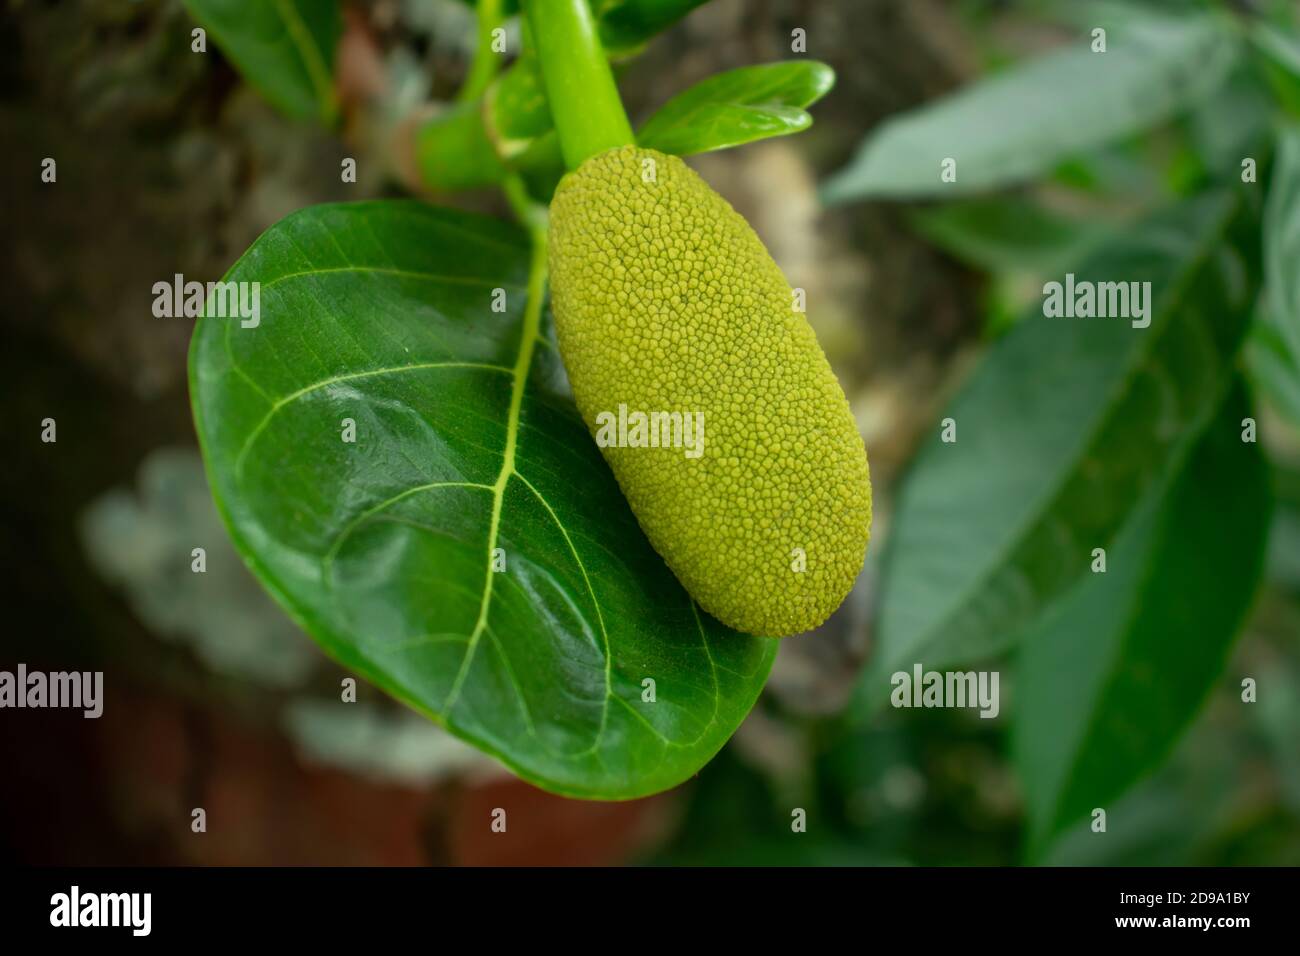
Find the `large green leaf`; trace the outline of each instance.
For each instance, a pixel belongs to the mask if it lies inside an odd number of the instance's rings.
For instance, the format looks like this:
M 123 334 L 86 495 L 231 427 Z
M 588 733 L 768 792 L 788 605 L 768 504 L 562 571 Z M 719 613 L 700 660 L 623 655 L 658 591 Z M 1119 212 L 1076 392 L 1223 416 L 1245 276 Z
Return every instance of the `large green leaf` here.
M 636 135 L 639 145 L 678 156 L 727 148 L 766 138 L 799 132 L 813 123 L 805 108 L 825 95 L 834 84 L 834 72 L 828 65 L 812 60 L 793 60 L 738 68 L 710 77 L 671 99 L 650 118 Z
M 1300 124 L 1287 124 L 1279 133 L 1277 154 L 1268 195 L 1264 226 L 1265 269 L 1268 292 L 1268 314 L 1288 344 L 1292 355 L 1300 358 Z
M 226 56 L 236 65 L 246 80 L 279 109 L 296 119 L 314 119 L 330 126 L 338 113 L 333 78 L 333 63 L 342 28 L 341 4 L 325 0 L 183 0 L 192 14 L 212 35 Z
M 1219 404 L 1251 315 L 1258 275 L 1258 219 L 1244 194 L 1206 197 L 1131 230 L 1078 270 L 1077 281 L 1151 281 L 1150 327 L 1137 329 L 1125 318 L 1052 318 L 1036 309 L 998 342 L 944 414 L 956 422 L 956 442 L 944 443 L 939 428 L 919 455 L 899 495 L 884 559 L 874 655 L 860 689 L 859 704 L 867 711 L 888 696 L 890 674 L 919 662 L 929 667 L 982 658 L 1012 646 L 1017 632 L 1087 572 L 1093 548 L 1108 548 L 1137 502 Z
M 241 554 L 272 594 L 333 657 L 548 790 L 597 798 L 629 798 L 668 788 L 693 774 L 719 749 L 753 705 L 777 645 L 729 631 L 698 610 L 646 541 L 570 399 L 543 302 L 545 251 L 516 228 L 491 220 L 405 201 L 313 206 L 273 226 L 231 270 L 228 281 L 261 282 L 261 320 L 254 329 L 208 315 L 196 327 L 190 362 L 195 420 L 215 496 Z M 495 548 L 504 549 L 506 571 L 488 570 Z M 356 443 L 342 441 L 343 419 L 355 421 Z M 655 680 L 655 702 L 643 702 L 644 679 Z M 495 289 L 505 290 L 505 311 L 492 310 Z
M 1237 59 L 1239 42 L 1215 17 L 1186 15 L 1177 19 L 1145 18 L 1120 24 L 1109 32 L 1107 53 L 1093 53 L 1085 37 L 1064 49 L 1009 69 L 932 104 L 887 121 L 865 141 L 853 161 L 825 184 L 824 195 L 831 203 L 868 197 L 953 196 L 1001 187 L 1045 173 L 1066 158 L 1144 128 L 1181 111 L 1215 89 L 1226 78 Z M 956 160 L 956 181 L 941 182 L 941 165 L 948 157 Z
M 1153 488 L 1115 543 L 1104 573 L 1090 575 L 1025 635 L 1016 685 L 1016 759 L 1027 797 L 1032 846 L 1040 851 L 1051 836 L 1098 807 L 1107 807 L 1135 781 L 1158 766 L 1201 705 L 1218 676 L 1253 597 L 1262 568 L 1270 514 L 1268 478 L 1258 444 L 1241 441 L 1242 421 L 1250 412 L 1244 389 L 1236 388 L 1177 474 Z

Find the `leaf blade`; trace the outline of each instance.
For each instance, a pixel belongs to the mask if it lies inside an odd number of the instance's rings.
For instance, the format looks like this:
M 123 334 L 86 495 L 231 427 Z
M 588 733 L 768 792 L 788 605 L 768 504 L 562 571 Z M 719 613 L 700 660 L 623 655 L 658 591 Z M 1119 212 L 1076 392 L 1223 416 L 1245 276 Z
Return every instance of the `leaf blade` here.
M 914 210 L 908 219 L 927 239 L 970 265 L 995 273 L 1029 273 L 1036 276 L 1058 273 L 1083 257 L 1115 231 L 1106 223 L 1070 218 L 1027 200 L 999 197 L 943 204 Z
M 946 445 L 937 431 L 918 456 L 897 503 L 883 567 L 875 654 L 860 684 L 856 711 L 864 716 L 888 696 L 889 675 L 901 666 L 975 660 L 1006 650 L 1042 607 L 1063 593 L 1086 570 L 1092 548 L 1109 546 L 1134 504 L 1217 406 L 1253 311 L 1248 292 L 1258 268 L 1254 213 L 1242 197 L 1218 196 L 1188 204 L 1129 233 L 1080 270 L 1080 281 L 1152 281 L 1151 327 L 1135 330 L 1125 319 L 1059 319 L 1037 314 L 1022 319 L 994 348 L 944 414 L 957 422 L 957 442 Z
M 1106 807 L 1167 755 L 1221 671 L 1253 597 L 1263 564 L 1270 512 L 1267 471 L 1257 445 L 1240 440 L 1241 419 L 1250 413 L 1245 393 L 1239 382 L 1182 467 L 1154 489 L 1117 540 L 1105 572 L 1084 581 L 1025 637 L 1019 668 L 1014 755 L 1028 797 L 1031 845 L 1040 851 L 1054 836 L 1096 807 Z
M 329 127 L 337 119 L 338 106 L 332 76 L 335 52 L 342 33 L 342 13 L 337 3 L 313 3 L 302 0 L 273 0 L 252 4 L 237 0 L 184 0 L 192 15 L 211 31 L 222 50 L 237 67 L 244 78 L 278 109 L 297 120 L 316 120 Z
M 1265 273 L 1269 302 L 1268 317 L 1287 342 L 1292 356 L 1300 357 L 1300 264 L 1300 123 L 1288 123 L 1279 131 L 1277 156 L 1269 189 L 1264 219 Z
M 711 76 L 669 100 L 637 131 L 639 145 L 678 156 L 728 148 L 774 136 L 788 135 L 806 129 L 813 120 L 804 109 L 825 95 L 834 84 L 834 71 L 819 61 L 791 60 L 739 68 Z
M 210 316 L 201 320 L 191 349 L 191 381 L 197 428 L 217 502 L 242 555 L 281 604 L 337 660 L 544 788 L 570 795 L 620 800 L 664 789 L 691 775 L 719 749 L 755 701 L 773 657 L 776 643 L 738 635 L 700 614 L 643 536 L 564 389 L 563 369 L 547 337 L 539 254 L 518 230 L 489 220 L 405 201 L 312 207 L 271 228 L 232 269 L 228 281 L 261 281 L 266 301 L 256 329 Z M 493 289 L 506 290 L 506 312 L 487 308 Z M 341 442 L 340 422 L 354 420 L 358 442 Z M 655 678 L 657 702 L 643 702 L 641 681 Z M 492 547 L 504 549 L 506 572 L 491 571 Z

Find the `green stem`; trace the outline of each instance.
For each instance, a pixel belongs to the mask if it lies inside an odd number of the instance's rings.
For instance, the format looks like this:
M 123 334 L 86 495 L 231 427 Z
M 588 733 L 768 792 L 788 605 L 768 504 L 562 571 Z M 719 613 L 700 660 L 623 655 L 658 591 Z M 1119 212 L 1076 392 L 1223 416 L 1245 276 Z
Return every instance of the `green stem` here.
M 500 68 L 503 56 L 492 49 L 493 31 L 502 25 L 503 17 L 503 0 L 477 0 L 477 44 L 470 71 L 457 96 L 459 102 L 463 103 L 476 101 L 482 96 Z
M 633 143 L 634 137 L 598 34 L 587 0 L 525 0 L 526 13 L 538 54 L 549 106 L 567 167 L 573 170 L 589 157 L 612 148 Z
M 529 194 L 520 176 L 512 173 L 503 180 L 503 189 L 513 211 L 521 224 L 527 228 L 531 238 L 535 241 L 545 242 L 547 231 L 548 217 L 546 207 L 533 200 Z

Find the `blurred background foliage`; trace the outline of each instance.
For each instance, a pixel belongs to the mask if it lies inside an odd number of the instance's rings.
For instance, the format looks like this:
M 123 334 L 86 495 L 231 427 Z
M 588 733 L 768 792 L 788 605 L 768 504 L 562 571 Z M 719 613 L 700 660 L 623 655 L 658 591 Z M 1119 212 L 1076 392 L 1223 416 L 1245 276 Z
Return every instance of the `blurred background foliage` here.
M 635 128 L 682 153 L 754 226 L 793 285 L 808 290 L 808 314 L 849 396 L 871 455 L 877 524 L 868 567 L 848 604 L 817 633 L 784 642 L 766 693 L 732 742 L 695 780 L 668 794 L 620 805 L 547 796 L 362 683 L 356 705 L 337 706 L 341 672 L 312 647 L 245 572 L 219 525 L 193 441 L 184 373 L 189 322 L 153 318 L 151 285 L 174 274 L 215 279 L 271 223 L 310 203 L 410 194 L 508 216 L 495 184 L 512 168 L 543 198 L 561 172 L 544 100 L 527 53 L 490 84 L 474 70 L 482 37 L 471 4 L 450 0 L 300 3 L 308 45 L 240 44 L 248 5 L 234 0 L 12 0 L 1 9 L 7 253 L 6 437 L 21 451 L 19 467 L 1 471 L 12 615 L 4 660 L 36 667 L 102 667 L 116 674 L 101 721 L 19 712 L 2 745 L 23 786 L 5 788 L 5 849 L 16 858 L 42 862 L 279 863 L 1280 864 L 1300 862 L 1300 207 L 1300 33 L 1292 0 L 1097 2 L 1054 0 L 678 0 L 593 3 Z M 943 410 L 995 376 L 1025 312 L 1040 308 L 1042 282 L 1151 234 L 1149 216 L 1238 183 L 1242 156 L 1257 156 L 1270 201 L 1241 200 L 1257 231 L 1228 232 L 1217 244 L 1270 278 L 1236 363 L 1229 350 L 1216 374 L 1228 428 L 1248 409 L 1258 419 L 1263 455 L 1241 462 L 1189 425 L 1185 467 L 1158 469 L 1110 549 L 1154 569 L 1137 585 L 1113 578 L 1045 591 L 1020 653 L 988 648 L 1003 677 L 1001 717 L 982 721 L 974 711 L 881 709 L 862 701 L 879 649 L 893 553 L 907 548 L 907 482 L 922 481 Z M 1208 665 L 1162 713 L 1160 693 L 1126 695 L 1119 708 L 1129 729 L 1079 767 L 1105 794 L 1109 830 L 1095 835 L 1077 813 L 1035 825 L 1051 795 L 1026 766 L 1025 708 L 1051 706 L 1072 624 L 1074 648 L 1165 667 L 1186 655 Z M 1088 30 L 1147 31 L 1144 55 L 1111 52 L 1125 81 L 1109 91 L 1086 82 Z M 923 164 L 935 135 L 971 144 L 951 200 Z M 765 67 L 769 88 L 738 69 L 790 60 L 794 29 L 837 77 L 830 95 L 815 71 Z M 696 120 L 717 111 L 799 136 L 747 141 Z M 1232 283 L 1212 267 L 1202 286 L 1231 307 Z M 39 185 L 41 157 L 60 156 L 58 189 Z M 1188 636 L 1199 619 L 1241 605 L 1218 629 Z M 1130 626 L 1105 627 L 1089 614 L 1123 605 Z M 57 418 L 58 445 L 35 444 L 36 422 Z M 211 31 L 206 55 L 190 50 L 196 15 Z M 494 806 L 511 808 L 508 834 L 489 833 Z M 192 806 L 208 808 L 209 834 L 189 832 Z M 191 548 L 204 544 L 209 573 L 190 574 Z M 339 182 L 344 157 L 357 159 L 358 183 Z M 1258 680 L 1258 702 L 1241 703 L 1242 678 Z M 807 811 L 807 833 L 791 832 L 792 809 Z M 1006 78 L 1028 69 L 1037 96 Z M 1189 274 L 1191 258 L 1173 252 L 1173 273 Z M 506 21 L 510 50 L 523 42 L 515 19 Z M 1059 735 L 1038 726 L 1047 756 Z

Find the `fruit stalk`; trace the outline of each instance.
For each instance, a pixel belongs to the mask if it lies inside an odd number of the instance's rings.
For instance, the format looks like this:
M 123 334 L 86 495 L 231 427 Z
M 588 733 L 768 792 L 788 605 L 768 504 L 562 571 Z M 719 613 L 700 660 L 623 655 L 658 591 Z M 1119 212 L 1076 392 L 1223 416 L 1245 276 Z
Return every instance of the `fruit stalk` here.
M 597 27 L 586 0 L 526 0 L 525 9 L 542 68 L 543 83 L 567 168 L 573 170 L 589 157 L 613 148 L 634 143 L 634 137 L 598 33 Z

